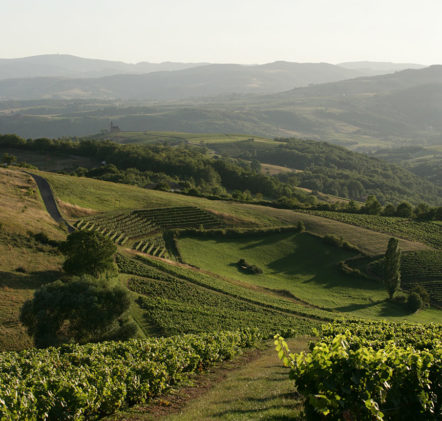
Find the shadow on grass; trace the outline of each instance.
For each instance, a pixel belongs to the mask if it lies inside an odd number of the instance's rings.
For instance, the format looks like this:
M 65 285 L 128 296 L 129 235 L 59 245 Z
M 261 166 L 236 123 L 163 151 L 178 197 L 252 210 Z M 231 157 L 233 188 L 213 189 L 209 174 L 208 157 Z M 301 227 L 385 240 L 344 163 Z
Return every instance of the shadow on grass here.
M 264 246 L 279 242 L 294 235 L 293 231 L 286 233 L 282 233 L 268 234 L 264 236 L 264 238 L 249 237 L 245 236 L 241 241 L 248 243 L 251 241 L 256 240 L 251 244 L 247 244 L 246 246 L 239 248 L 242 250 L 246 250 Z
M 345 313 L 355 311 L 366 309 L 371 307 L 380 306 L 377 316 L 384 317 L 401 317 L 408 316 L 412 314 L 406 306 L 405 304 L 401 304 L 393 302 L 387 299 L 381 300 L 374 301 L 370 303 L 358 304 L 350 304 L 346 306 L 338 307 L 331 309 L 331 310 Z
M 64 275 L 63 272 L 55 271 L 43 271 L 27 273 L 13 272 L 8 272 L 0 271 L 0 288 L 4 287 L 12 289 L 35 289 L 40 287 L 41 285 L 49 283 L 61 278 Z
M 400 317 L 409 316 L 413 314 L 414 313 L 410 311 L 405 304 L 402 305 L 388 300 L 384 300 L 386 301 L 383 301 L 381 309 L 379 315 L 383 317 Z
M 368 308 L 373 307 L 383 302 L 385 300 L 377 300 L 379 301 L 374 301 L 369 303 L 351 304 L 345 306 L 337 307 L 331 309 L 329 310 L 343 312 L 348 312 L 360 310 Z

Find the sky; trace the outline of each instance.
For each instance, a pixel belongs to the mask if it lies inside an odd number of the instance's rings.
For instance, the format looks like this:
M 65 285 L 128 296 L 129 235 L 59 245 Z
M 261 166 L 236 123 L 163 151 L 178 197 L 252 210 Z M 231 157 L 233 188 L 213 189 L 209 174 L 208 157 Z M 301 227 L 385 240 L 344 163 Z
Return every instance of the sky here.
M 365 60 L 431 64 L 442 63 L 442 0 L 0 0 L 1 25 L 0 30 L 0 58 L 13 58 L 44 54 L 70 54 L 83 57 L 123 61 L 133 63 L 142 61 L 157 62 L 168 61 L 257 64 L 281 60 L 297 62 L 325 62 L 334 63 Z

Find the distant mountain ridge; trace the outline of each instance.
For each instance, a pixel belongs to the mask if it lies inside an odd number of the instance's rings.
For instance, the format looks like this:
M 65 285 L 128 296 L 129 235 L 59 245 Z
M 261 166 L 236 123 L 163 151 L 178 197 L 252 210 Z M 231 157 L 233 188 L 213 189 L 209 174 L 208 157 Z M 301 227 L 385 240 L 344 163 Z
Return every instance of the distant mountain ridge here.
M 0 99 L 76 99 L 80 98 L 138 100 L 168 100 L 237 94 L 270 94 L 289 90 L 294 88 L 345 80 L 373 74 L 373 69 L 365 70 L 353 69 L 327 63 L 297 63 L 281 61 L 260 65 L 190 63 L 177 63 L 169 62 L 157 64 L 145 62 L 134 64 L 112 61 L 87 59 L 66 55 L 46 55 L 15 59 L 0 59 Z
M 208 63 L 187 63 L 167 62 L 159 63 L 141 62 L 134 64 L 124 63 L 126 62 L 83 58 L 65 54 L 50 54 L 27 57 L 10 59 L 0 59 L 0 80 L 5 79 L 30 78 L 43 77 L 78 78 L 95 78 L 108 76 L 118 74 L 144 74 L 159 71 L 165 71 L 180 70 L 206 64 Z
M 311 72 L 314 67 L 331 75 L 331 70 L 338 71 L 339 67 L 327 64 L 305 65 L 283 62 L 277 62 L 259 66 L 211 65 L 171 72 L 157 72 L 145 75 L 122 75 L 96 79 L 81 79 L 69 80 L 58 78 L 27 79 L 0 81 L 0 96 L 6 98 L 15 96 L 38 99 L 35 101 L 4 101 L 0 103 L 3 110 L 0 114 L 0 133 L 17 133 L 26 137 L 47 136 L 51 137 L 92 135 L 109 126 L 111 119 L 124 131 L 175 131 L 213 133 L 247 133 L 251 135 L 274 137 L 299 137 L 326 141 L 362 152 L 371 152 L 388 147 L 431 146 L 442 145 L 442 65 L 435 65 L 419 69 L 410 69 L 385 75 L 355 78 L 321 84 L 315 84 L 270 94 L 257 94 L 264 89 L 258 82 L 263 83 L 267 89 L 282 80 L 301 80 L 301 71 L 291 72 L 295 68 Z M 214 96 L 224 89 L 240 86 L 247 87 L 251 81 L 256 85 L 249 88 L 255 95 Z M 150 102 L 158 93 L 165 98 L 181 97 L 194 98 L 167 102 Z M 70 101 L 69 92 L 85 99 L 80 101 Z M 114 101 L 119 97 L 139 99 L 136 101 Z M 85 95 L 93 93 L 99 100 L 91 100 Z M 292 79 L 285 77 L 288 68 Z M 246 94 L 245 89 L 235 92 Z M 42 94 L 48 99 L 41 102 Z
M 420 69 L 426 67 L 426 66 L 420 64 L 412 63 L 399 63 L 387 62 L 365 61 L 356 61 L 352 62 L 347 62 L 339 63 L 338 65 L 345 68 L 360 71 L 364 73 L 368 76 L 371 75 L 373 76 L 385 73 L 391 73 L 400 71 L 408 69 Z

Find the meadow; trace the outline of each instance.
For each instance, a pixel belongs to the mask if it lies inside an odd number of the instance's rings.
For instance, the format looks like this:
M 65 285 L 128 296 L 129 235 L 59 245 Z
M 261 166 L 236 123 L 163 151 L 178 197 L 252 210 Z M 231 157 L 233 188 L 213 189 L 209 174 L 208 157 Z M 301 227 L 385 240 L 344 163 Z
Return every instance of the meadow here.
M 179 251 L 185 262 L 214 273 L 274 291 L 284 291 L 285 293 L 317 307 L 344 314 L 348 317 L 372 317 L 398 320 L 402 319 L 426 321 L 441 319 L 438 311 L 431 310 L 412 315 L 408 314 L 407 310 L 391 303 L 386 302 L 386 293 L 381 284 L 353 275 L 345 275 L 338 270 L 338 262 L 357 256 L 357 253 L 341 249 L 324 243 L 322 239 L 308 234 L 278 233 L 264 236 L 260 238 L 243 236 L 239 238 L 223 238 L 222 236 L 213 238 L 191 237 L 180 238 L 178 242 Z M 240 258 L 261 268 L 262 274 L 247 274 L 238 269 L 237 263 Z

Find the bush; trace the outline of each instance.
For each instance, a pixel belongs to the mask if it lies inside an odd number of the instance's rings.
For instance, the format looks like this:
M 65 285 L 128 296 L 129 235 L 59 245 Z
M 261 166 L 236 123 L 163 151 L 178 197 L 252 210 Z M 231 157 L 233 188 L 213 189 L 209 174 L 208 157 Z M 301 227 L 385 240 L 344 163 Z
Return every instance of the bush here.
M 251 265 L 244 260 L 246 259 L 240 259 L 237 263 L 238 268 L 243 271 L 250 274 L 259 274 L 263 273 L 262 269 L 255 265 Z
M 402 305 L 407 303 L 408 297 L 405 295 L 396 295 L 393 300 L 397 303 Z
M 410 292 L 411 293 L 415 292 L 416 293 L 420 296 L 423 302 L 424 306 L 428 306 L 430 303 L 430 296 L 427 290 L 421 285 L 417 285 L 413 287 Z
M 418 293 L 414 292 L 412 292 L 409 296 L 407 301 L 407 305 L 409 309 L 412 313 L 414 313 L 420 309 L 423 308 L 424 303 L 421 297 Z
M 305 225 L 303 221 L 298 221 L 297 226 L 297 231 L 301 233 L 305 231 Z
M 338 237 L 334 235 L 326 235 L 323 237 L 323 241 L 327 244 L 332 245 L 337 247 L 341 247 L 343 244 L 343 239 L 342 237 Z

